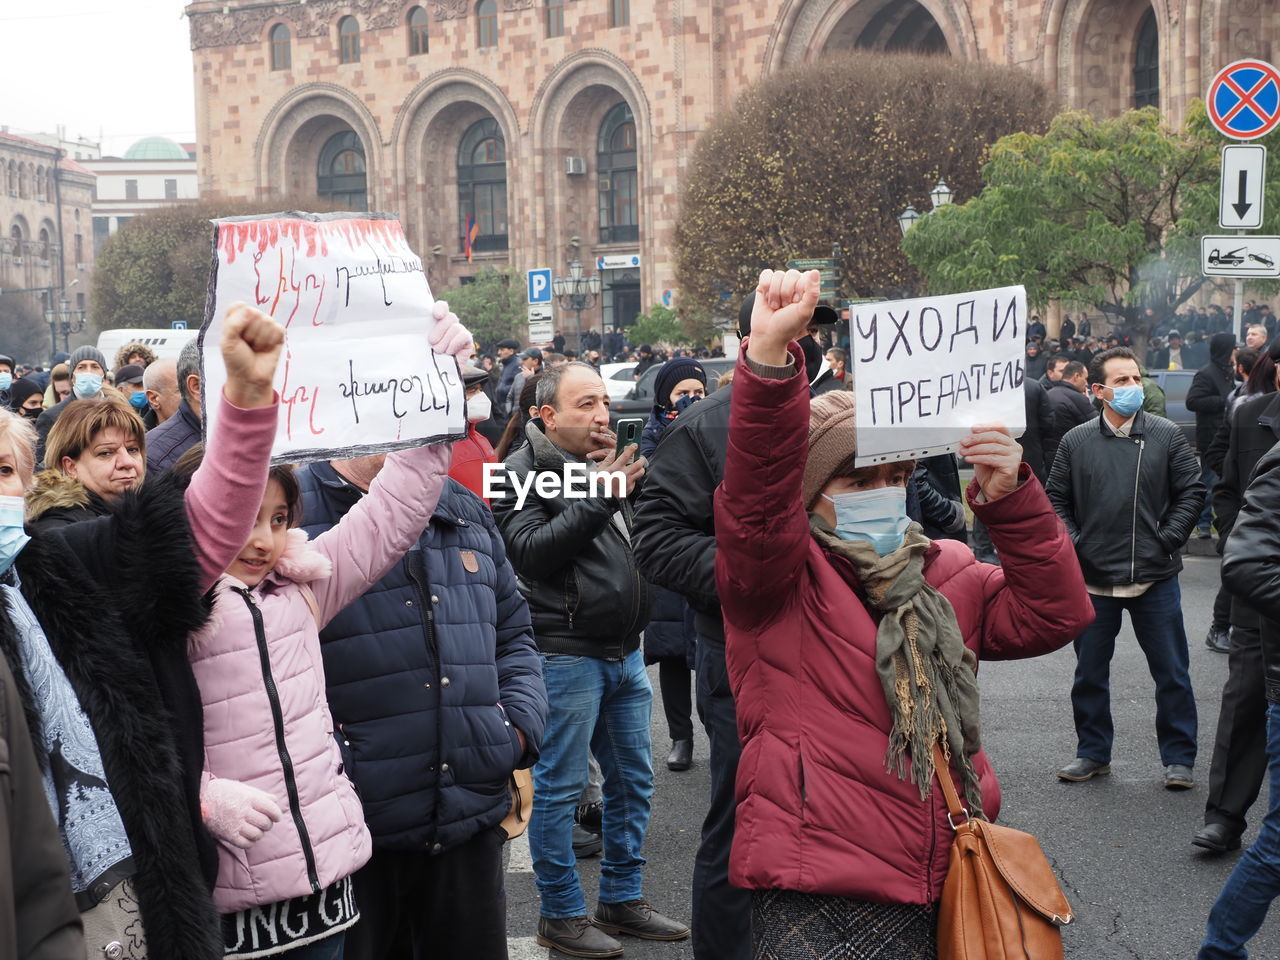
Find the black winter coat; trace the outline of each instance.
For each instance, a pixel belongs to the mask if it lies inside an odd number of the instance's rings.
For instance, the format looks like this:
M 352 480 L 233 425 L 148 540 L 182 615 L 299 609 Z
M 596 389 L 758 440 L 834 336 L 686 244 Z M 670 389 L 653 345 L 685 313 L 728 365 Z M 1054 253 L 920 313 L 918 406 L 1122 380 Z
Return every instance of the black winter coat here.
M 1185 402 L 1187 409 L 1196 413 L 1196 447 L 1202 455 L 1208 451 L 1223 420 L 1227 396 L 1237 387 L 1229 368 L 1212 362 L 1197 370 L 1187 394 Z
M 1213 493 L 1213 502 L 1218 530 L 1223 538 L 1229 535 L 1241 506 L 1255 467 L 1264 455 L 1280 441 L 1280 394 L 1272 393 L 1248 398 L 1240 402 L 1233 411 L 1229 423 L 1229 431 L 1226 454 L 1222 461 L 1221 479 Z
M 560 491 L 543 499 L 532 486 L 522 508 L 517 508 L 518 499 L 511 481 L 507 479 L 504 495 L 493 502 L 493 510 L 523 595 L 528 599 L 537 646 L 542 653 L 617 659 L 639 648 L 639 635 L 649 622 L 652 591 L 637 567 L 628 538 L 616 525 L 613 514 L 620 512 L 629 532 L 632 528 L 632 499 L 598 496 L 568 499 Z M 549 473 L 559 485 L 566 460 L 563 453 L 544 435 L 540 418 L 526 424 L 527 443 L 504 460 L 507 473 L 523 479 L 531 474 Z
M 1227 539 L 1223 555 L 1222 583 L 1237 599 L 1244 600 L 1261 616 L 1260 632 L 1264 666 L 1266 697 L 1272 703 L 1280 703 L 1280 508 L 1280 449 L 1274 447 L 1256 463 L 1253 479 L 1245 492 L 1231 535 Z
M 107 776 L 138 867 L 134 879 L 151 957 L 173 960 L 219 960 L 223 953 L 222 932 L 210 895 L 217 868 L 216 850 L 200 816 L 199 787 L 203 764 L 203 723 L 200 694 L 186 656 L 187 636 L 202 626 L 208 614 L 199 589 L 200 577 L 181 490 L 172 480 L 163 477 L 122 498 L 109 515 L 35 534 L 14 563 L 22 590 L 94 729 Z M 17 640 L 6 606 L 0 605 L 0 647 L 28 704 L 28 725 L 39 725 L 31 693 L 22 675 Z M 121 557 L 144 557 L 155 578 L 141 578 Z M 33 728 L 33 742 L 42 753 L 42 742 Z
M 1204 505 L 1205 487 L 1200 481 L 1200 467 L 1179 427 L 1170 421 L 1140 410 L 1135 416 L 1129 438 L 1116 436 L 1102 418 L 1076 427 L 1063 438 L 1047 487 L 1048 496 L 1072 537 L 1087 584 L 1103 586 L 1160 581 L 1176 575 L 1182 568 L 1181 552 Z
M 1088 422 L 1098 415 L 1098 411 L 1088 397 L 1070 384 L 1060 380 L 1051 382 L 1047 389 L 1047 397 L 1057 433 L 1061 437 L 1079 424 Z
M 1045 389 L 1037 380 L 1027 377 L 1024 381 L 1024 400 L 1026 420 L 1026 430 L 1018 440 L 1023 450 L 1023 459 L 1042 484 L 1047 480 L 1048 470 L 1052 465 L 1060 438 L 1055 426 Z
M 684 412 L 663 435 L 661 455 L 646 474 L 644 487 L 638 500 L 633 540 L 636 560 L 647 580 L 685 596 L 694 609 L 698 638 L 724 645 L 724 631 L 715 576 L 715 542 L 713 497 L 723 475 L 733 383 L 729 383 Z
M 522 598 L 495 523 L 484 502 L 451 478 L 445 482 L 435 513 L 416 546 L 373 587 L 334 618 L 320 633 L 330 709 L 340 731 L 347 773 L 357 786 L 376 848 L 436 852 L 453 848 L 503 820 L 511 804 L 506 781 L 513 770 L 530 766 L 538 759 L 548 704 L 526 602 Z M 313 463 L 297 472 L 304 499 L 304 528 L 312 539 L 337 524 L 364 494 L 324 463 Z M 527 752 L 521 753 L 512 724 L 527 736 Z

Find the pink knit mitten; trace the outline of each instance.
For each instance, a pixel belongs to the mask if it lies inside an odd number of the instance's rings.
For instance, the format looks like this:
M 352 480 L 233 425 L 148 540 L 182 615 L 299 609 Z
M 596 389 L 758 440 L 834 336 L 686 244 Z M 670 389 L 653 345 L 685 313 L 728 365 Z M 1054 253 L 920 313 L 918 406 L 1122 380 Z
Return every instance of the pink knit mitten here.
M 282 818 L 282 810 L 268 793 L 238 781 L 214 778 L 201 789 L 200 797 L 203 820 L 210 833 L 218 839 L 242 849 L 249 847 Z

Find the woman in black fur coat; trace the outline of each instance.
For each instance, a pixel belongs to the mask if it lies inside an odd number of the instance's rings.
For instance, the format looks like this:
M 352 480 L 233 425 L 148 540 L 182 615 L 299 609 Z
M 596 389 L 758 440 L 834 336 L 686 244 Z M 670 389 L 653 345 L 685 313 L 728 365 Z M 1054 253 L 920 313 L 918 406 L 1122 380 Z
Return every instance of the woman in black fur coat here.
M 221 930 L 210 894 L 217 856 L 202 824 L 197 796 L 203 760 L 201 702 L 186 658 L 186 637 L 206 620 L 203 593 L 245 542 L 265 486 L 277 406 L 272 384 L 284 329 L 256 309 L 232 308 L 224 324 L 222 351 L 229 376 L 204 476 L 197 474 L 186 491 L 169 478 L 154 479 L 120 498 L 106 514 L 35 534 L 29 543 L 12 527 L 0 531 L 0 649 L 13 671 L 67 854 L 90 957 L 109 945 L 93 940 L 95 928 L 120 946 L 110 956 L 164 960 L 215 960 L 222 955 Z M 33 482 L 34 436 L 28 424 L 0 410 L 0 496 L 21 495 Z

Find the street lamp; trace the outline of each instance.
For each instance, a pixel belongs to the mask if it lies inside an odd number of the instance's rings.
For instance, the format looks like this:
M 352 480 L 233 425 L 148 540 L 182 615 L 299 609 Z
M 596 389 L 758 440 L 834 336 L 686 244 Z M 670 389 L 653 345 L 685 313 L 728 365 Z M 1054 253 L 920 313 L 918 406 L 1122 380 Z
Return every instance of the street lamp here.
M 903 236 L 905 236 L 911 227 L 918 221 L 921 216 L 911 204 L 897 217 Z
M 557 277 L 552 280 L 552 291 L 562 308 L 576 312 L 577 343 L 581 346 L 581 315 L 583 311 L 592 308 L 601 291 L 601 280 L 599 274 L 589 277 L 584 275 L 582 262 L 576 257 L 569 262 L 569 277 Z
M 71 308 L 69 298 L 65 294 L 58 299 L 58 309 L 53 308 L 55 288 L 47 288 L 46 293 L 46 302 L 45 319 L 50 328 L 52 351 L 53 355 L 58 352 L 58 339 L 60 333 L 65 350 L 69 350 L 69 338 L 71 334 L 80 332 L 87 326 L 83 310 Z
M 954 192 L 945 182 L 942 178 L 929 194 L 932 206 L 930 213 L 934 213 L 942 207 L 952 203 Z M 908 230 L 923 216 L 910 205 L 897 217 L 899 225 L 904 237 Z

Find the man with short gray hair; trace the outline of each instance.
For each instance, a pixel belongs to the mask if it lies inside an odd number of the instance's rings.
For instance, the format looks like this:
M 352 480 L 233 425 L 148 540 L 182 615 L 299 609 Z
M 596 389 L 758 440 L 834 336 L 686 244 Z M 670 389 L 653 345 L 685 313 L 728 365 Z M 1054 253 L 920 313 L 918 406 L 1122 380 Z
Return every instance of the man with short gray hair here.
M 193 339 L 183 348 L 176 362 L 176 379 L 180 400 L 175 414 L 147 433 L 147 470 L 156 473 L 169 470 L 185 451 L 202 439 L 200 352 L 198 341 Z
M 143 385 L 149 409 L 144 418 L 144 422 L 150 430 L 170 419 L 177 411 L 182 398 L 178 387 L 176 358 L 163 357 L 146 366 L 143 373 Z
M 548 716 L 541 755 L 534 769 L 534 802 L 528 835 L 541 906 L 536 942 L 576 957 L 616 957 L 623 948 L 609 933 L 658 940 L 687 938 L 689 927 L 658 914 L 642 895 L 643 844 L 648 826 L 653 780 L 650 728 L 652 692 L 638 640 L 650 617 L 650 589 L 638 572 L 631 548 L 632 504 L 646 465 L 632 444 L 619 454 L 609 418 L 609 396 L 599 375 L 591 365 L 576 361 L 546 369 L 536 388 L 537 417 L 525 427 L 528 443 L 506 458 L 503 489 L 494 496 L 493 511 L 530 610 L 548 696 Z M 603 853 L 597 909 L 589 920 L 571 839 L 575 806 L 588 779 L 588 753 L 594 753 L 604 773 L 602 827 Z M 584 484 L 585 494 L 573 491 L 570 478 L 615 470 L 612 484 Z

